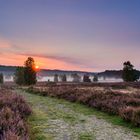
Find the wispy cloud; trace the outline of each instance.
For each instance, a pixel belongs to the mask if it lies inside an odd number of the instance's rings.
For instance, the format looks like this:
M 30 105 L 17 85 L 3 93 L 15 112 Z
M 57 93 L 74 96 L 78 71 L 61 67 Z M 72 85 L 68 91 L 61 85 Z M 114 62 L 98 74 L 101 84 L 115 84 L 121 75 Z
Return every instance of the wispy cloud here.
M 5 63 L 9 64 L 18 65 L 22 65 L 22 64 L 26 59 L 29 56 L 31 56 L 35 58 L 40 66 L 44 68 L 46 65 L 47 63 L 47 68 L 51 68 L 55 69 L 55 68 L 59 69 L 63 68 L 64 69 L 72 69 L 70 68 L 77 69 L 86 68 L 88 67 L 87 62 L 81 59 L 79 59 L 73 56 L 66 56 L 63 54 L 55 54 L 55 53 L 51 55 L 51 54 L 42 53 L 38 52 L 37 54 L 37 52 L 39 49 L 32 47 L 33 54 L 31 51 L 31 48 L 28 52 L 28 49 L 20 46 L 21 45 L 16 44 L 9 40 L 3 39 L 0 38 L 0 54 L 2 55 L 1 59 L 2 61 L 5 60 Z
M 62 61 L 66 63 L 69 63 L 77 65 L 82 65 L 84 64 L 80 61 L 82 60 L 75 59 L 77 58 L 63 56 L 57 55 L 53 55 L 41 54 L 27 53 L 20 53 L 20 55 L 28 56 L 37 57 L 49 59 L 57 60 L 58 61 Z

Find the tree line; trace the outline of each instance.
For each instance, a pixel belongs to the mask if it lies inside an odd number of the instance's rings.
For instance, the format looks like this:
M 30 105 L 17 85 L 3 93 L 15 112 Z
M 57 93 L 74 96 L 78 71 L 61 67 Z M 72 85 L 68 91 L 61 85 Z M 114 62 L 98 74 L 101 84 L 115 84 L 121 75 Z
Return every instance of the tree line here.
M 63 82 L 67 82 L 67 78 L 66 74 L 61 75 L 55 74 L 54 77 L 54 82 L 59 82 L 59 81 Z M 98 78 L 96 74 L 93 79 L 94 80 L 91 80 L 88 74 L 85 74 L 83 77 L 83 82 L 93 82 L 91 81 L 96 82 L 98 81 Z M 73 79 L 72 82 L 81 82 L 81 76 L 76 73 L 75 73 L 71 75 L 72 79 Z
M 35 62 L 33 58 L 29 57 L 25 62 L 24 67 L 21 67 L 17 68 L 16 74 L 15 75 L 15 79 L 16 83 L 22 85 L 22 84 L 29 85 L 35 84 L 37 82 L 36 77 Z M 140 74 L 138 72 L 131 63 L 130 61 L 125 61 L 127 62 L 124 62 L 123 66 L 122 75 L 122 79 L 126 82 L 133 82 L 138 81 L 139 77 Z M 98 74 L 94 75 L 93 80 L 91 81 L 91 80 L 88 74 L 85 74 L 83 77 L 83 82 L 93 82 L 98 82 Z M 54 82 L 59 82 L 59 78 L 61 82 L 67 82 L 67 76 L 65 74 L 58 76 L 56 73 L 54 76 Z M 76 73 L 74 74 L 72 74 L 73 82 L 79 82 L 81 81 L 81 77 Z
M 37 80 L 37 71 L 35 66 L 35 61 L 32 57 L 28 57 L 26 61 L 24 62 L 24 66 L 22 67 L 17 67 L 14 78 L 15 83 L 19 85 L 32 85 L 36 84 Z M 123 65 L 122 76 L 123 81 L 128 82 L 134 82 L 138 81 L 138 80 L 140 76 L 140 72 L 135 69 L 134 68 L 130 61 L 125 61 Z M 83 82 L 98 82 L 98 74 L 94 75 L 93 79 L 91 80 L 88 74 L 84 74 L 83 78 Z M 59 81 L 63 82 L 67 82 L 67 76 L 65 74 L 58 76 L 56 73 L 54 76 L 54 82 L 59 82 Z M 73 82 L 81 82 L 81 77 L 76 73 L 74 74 L 72 74 Z M 0 83 L 1 85 L 4 81 L 3 74 L 0 74 Z

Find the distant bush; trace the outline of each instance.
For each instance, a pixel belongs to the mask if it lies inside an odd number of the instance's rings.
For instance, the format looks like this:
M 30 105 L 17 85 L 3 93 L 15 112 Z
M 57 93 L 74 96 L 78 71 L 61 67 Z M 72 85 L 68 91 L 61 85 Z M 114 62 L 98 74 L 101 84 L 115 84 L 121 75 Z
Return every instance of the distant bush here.
M 67 82 L 67 76 L 64 74 L 60 76 L 61 81 L 63 82 Z
M 85 74 L 83 77 L 83 82 L 91 82 L 91 81 L 88 74 Z
M 129 82 L 133 82 L 138 80 L 139 78 L 139 72 L 138 74 L 137 70 L 135 70 L 133 65 L 132 65 L 130 61 L 126 61 L 128 62 L 124 62 L 123 66 L 123 70 L 122 77 L 124 81 Z
M 56 73 L 54 76 L 54 82 L 58 82 L 59 80 L 58 79 L 58 75 Z
M 25 101 L 20 95 L 16 95 L 16 94 L 11 92 L 11 91 L 4 89 L 0 89 L 0 140 L 29 140 L 28 131 L 25 119 L 31 114 L 31 110 L 30 108 Z
M 15 83 L 19 85 L 24 85 L 25 84 L 24 73 L 25 68 L 23 67 L 17 67 L 16 70 L 14 78 Z
M 0 83 L 1 85 L 4 81 L 3 75 L 4 74 L 0 73 Z
M 80 82 L 81 81 L 81 77 L 76 73 L 75 73 L 71 75 L 73 79 L 73 82 Z
M 94 75 L 93 82 L 98 82 L 98 76 L 96 75 Z
M 119 92 L 113 91 L 108 88 L 106 88 L 103 90 L 96 90 L 96 88 L 93 89 L 92 87 L 84 86 L 63 85 L 58 86 L 56 85 L 52 85 L 54 86 L 48 86 L 44 88 L 42 87 L 33 87 L 31 90 L 36 93 L 38 93 L 44 96 L 49 96 L 53 97 L 62 98 L 68 100 L 72 102 L 77 102 L 77 101 L 83 104 L 87 105 L 91 107 L 94 107 L 102 111 L 107 112 L 111 114 L 115 114 L 120 116 L 127 121 L 129 121 L 133 123 L 135 125 L 140 126 L 140 97 L 138 93 L 132 94 Z

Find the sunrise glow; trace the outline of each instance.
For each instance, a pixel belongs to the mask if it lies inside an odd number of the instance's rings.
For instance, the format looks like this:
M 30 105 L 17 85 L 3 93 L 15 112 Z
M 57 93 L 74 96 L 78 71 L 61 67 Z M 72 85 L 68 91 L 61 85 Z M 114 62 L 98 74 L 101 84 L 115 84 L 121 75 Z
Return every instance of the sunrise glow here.
M 39 66 L 37 65 L 34 67 L 37 69 L 39 69 Z
M 123 61 L 130 60 L 134 64 L 137 69 L 140 69 L 139 61 L 140 43 L 139 34 L 140 36 L 140 19 L 139 15 L 140 11 L 139 5 L 139 1 L 121 0 L 117 0 L 113 2 L 109 0 L 86 0 L 88 1 L 80 0 L 58 0 L 49 1 L 49 0 L 42 1 L 35 0 L 35 2 L 31 1 L 26 1 L 8 0 L 8 2 L 0 1 L 1 8 L 0 9 L 1 17 L 0 32 L 0 62 L 4 65 L 23 66 L 26 58 L 30 56 L 39 62 L 39 67 L 49 69 L 77 70 L 96 71 L 102 71 L 108 69 L 121 69 Z

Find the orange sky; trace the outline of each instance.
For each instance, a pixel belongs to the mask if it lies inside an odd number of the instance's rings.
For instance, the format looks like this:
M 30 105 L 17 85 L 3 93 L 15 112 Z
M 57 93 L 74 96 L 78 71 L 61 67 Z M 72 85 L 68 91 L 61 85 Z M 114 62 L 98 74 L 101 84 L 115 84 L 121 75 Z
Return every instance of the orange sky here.
M 124 62 L 129 60 L 134 65 L 136 69 L 140 69 L 139 55 L 140 49 L 140 7 L 139 9 L 140 1 L 124 0 L 118 0 L 114 1 L 108 0 L 39 0 L 0 0 L 0 64 L 7 65 L 23 65 L 28 56 L 32 56 L 40 68 L 54 69 L 94 71 L 92 72 L 108 70 L 121 70 Z
M 70 70 L 79 70 L 88 71 L 92 71 L 92 69 L 84 68 L 80 67 L 70 64 L 67 63 L 62 61 L 46 58 L 40 57 L 33 57 L 35 60 L 37 66 L 39 66 L 39 68 L 48 69 L 55 69 Z M 25 60 L 26 60 L 28 56 L 21 55 L 9 53 L 8 54 L 4 54 L 0 55 L 3 57 L 0 57 L 0 60 L 1 64 L 6 65 L 14 65 L 21 66 L 23 65 Z
M 0 64 L 7 65 L 18 65 L 22 66 L 23 65 L 25 60 L 30 56 L 34 58 L 36 63 L 40 68 L 49 69 L 54 69 L 71 70 L 92 71 L 94 72 L 103 71 L 107 69 L 117 69 L 122 68 L 122 65 L 124 61 L 129 60 L 132 56 L 132 63 L 138 67 L 137 63 L 137 59 L 139 55 L 139 51 L 134 51 L 136 50 L 130 47 L 128 48 L 122 48 L 112 47 L 114 48 L 104 46 L 100 43 L 94 44 L 96 43 L 91 44 L 94 46 L 103 46 L 103 47 L 96 49 L 98 48 L 92 48 L 91 50 L 81 49 L 80 51 L 74 52 L 69 48 L 69 51 L 65 52 L 65 56 L 57 54 L 56 52 L 62 51 L 60 50 L 57 51 L 48 47 L 45 47 L 45 49 L 36 46 L 45 46 L 45 44 L 34 43 L 29 41 L 20 43 L 18 42 L 19 45 L 15 46 L 13 42 L 9 40 L 5 39 L 1 37 L 0 40 L 0 51 L 1 49 L 0 56 Z M 67 45 L 66 41 L 64 45 Z M 44 53 L 42 52 L 47 52 L 48 54 Z M 23 46 L 27 46 L 25 47 L 21 47 Z M 124 53 L 125 51 L 125 55 L 123 55 Z M 66 51 L 65 48 L 64 51 Z M 74 57 L 77 56 L 79 57 Z

